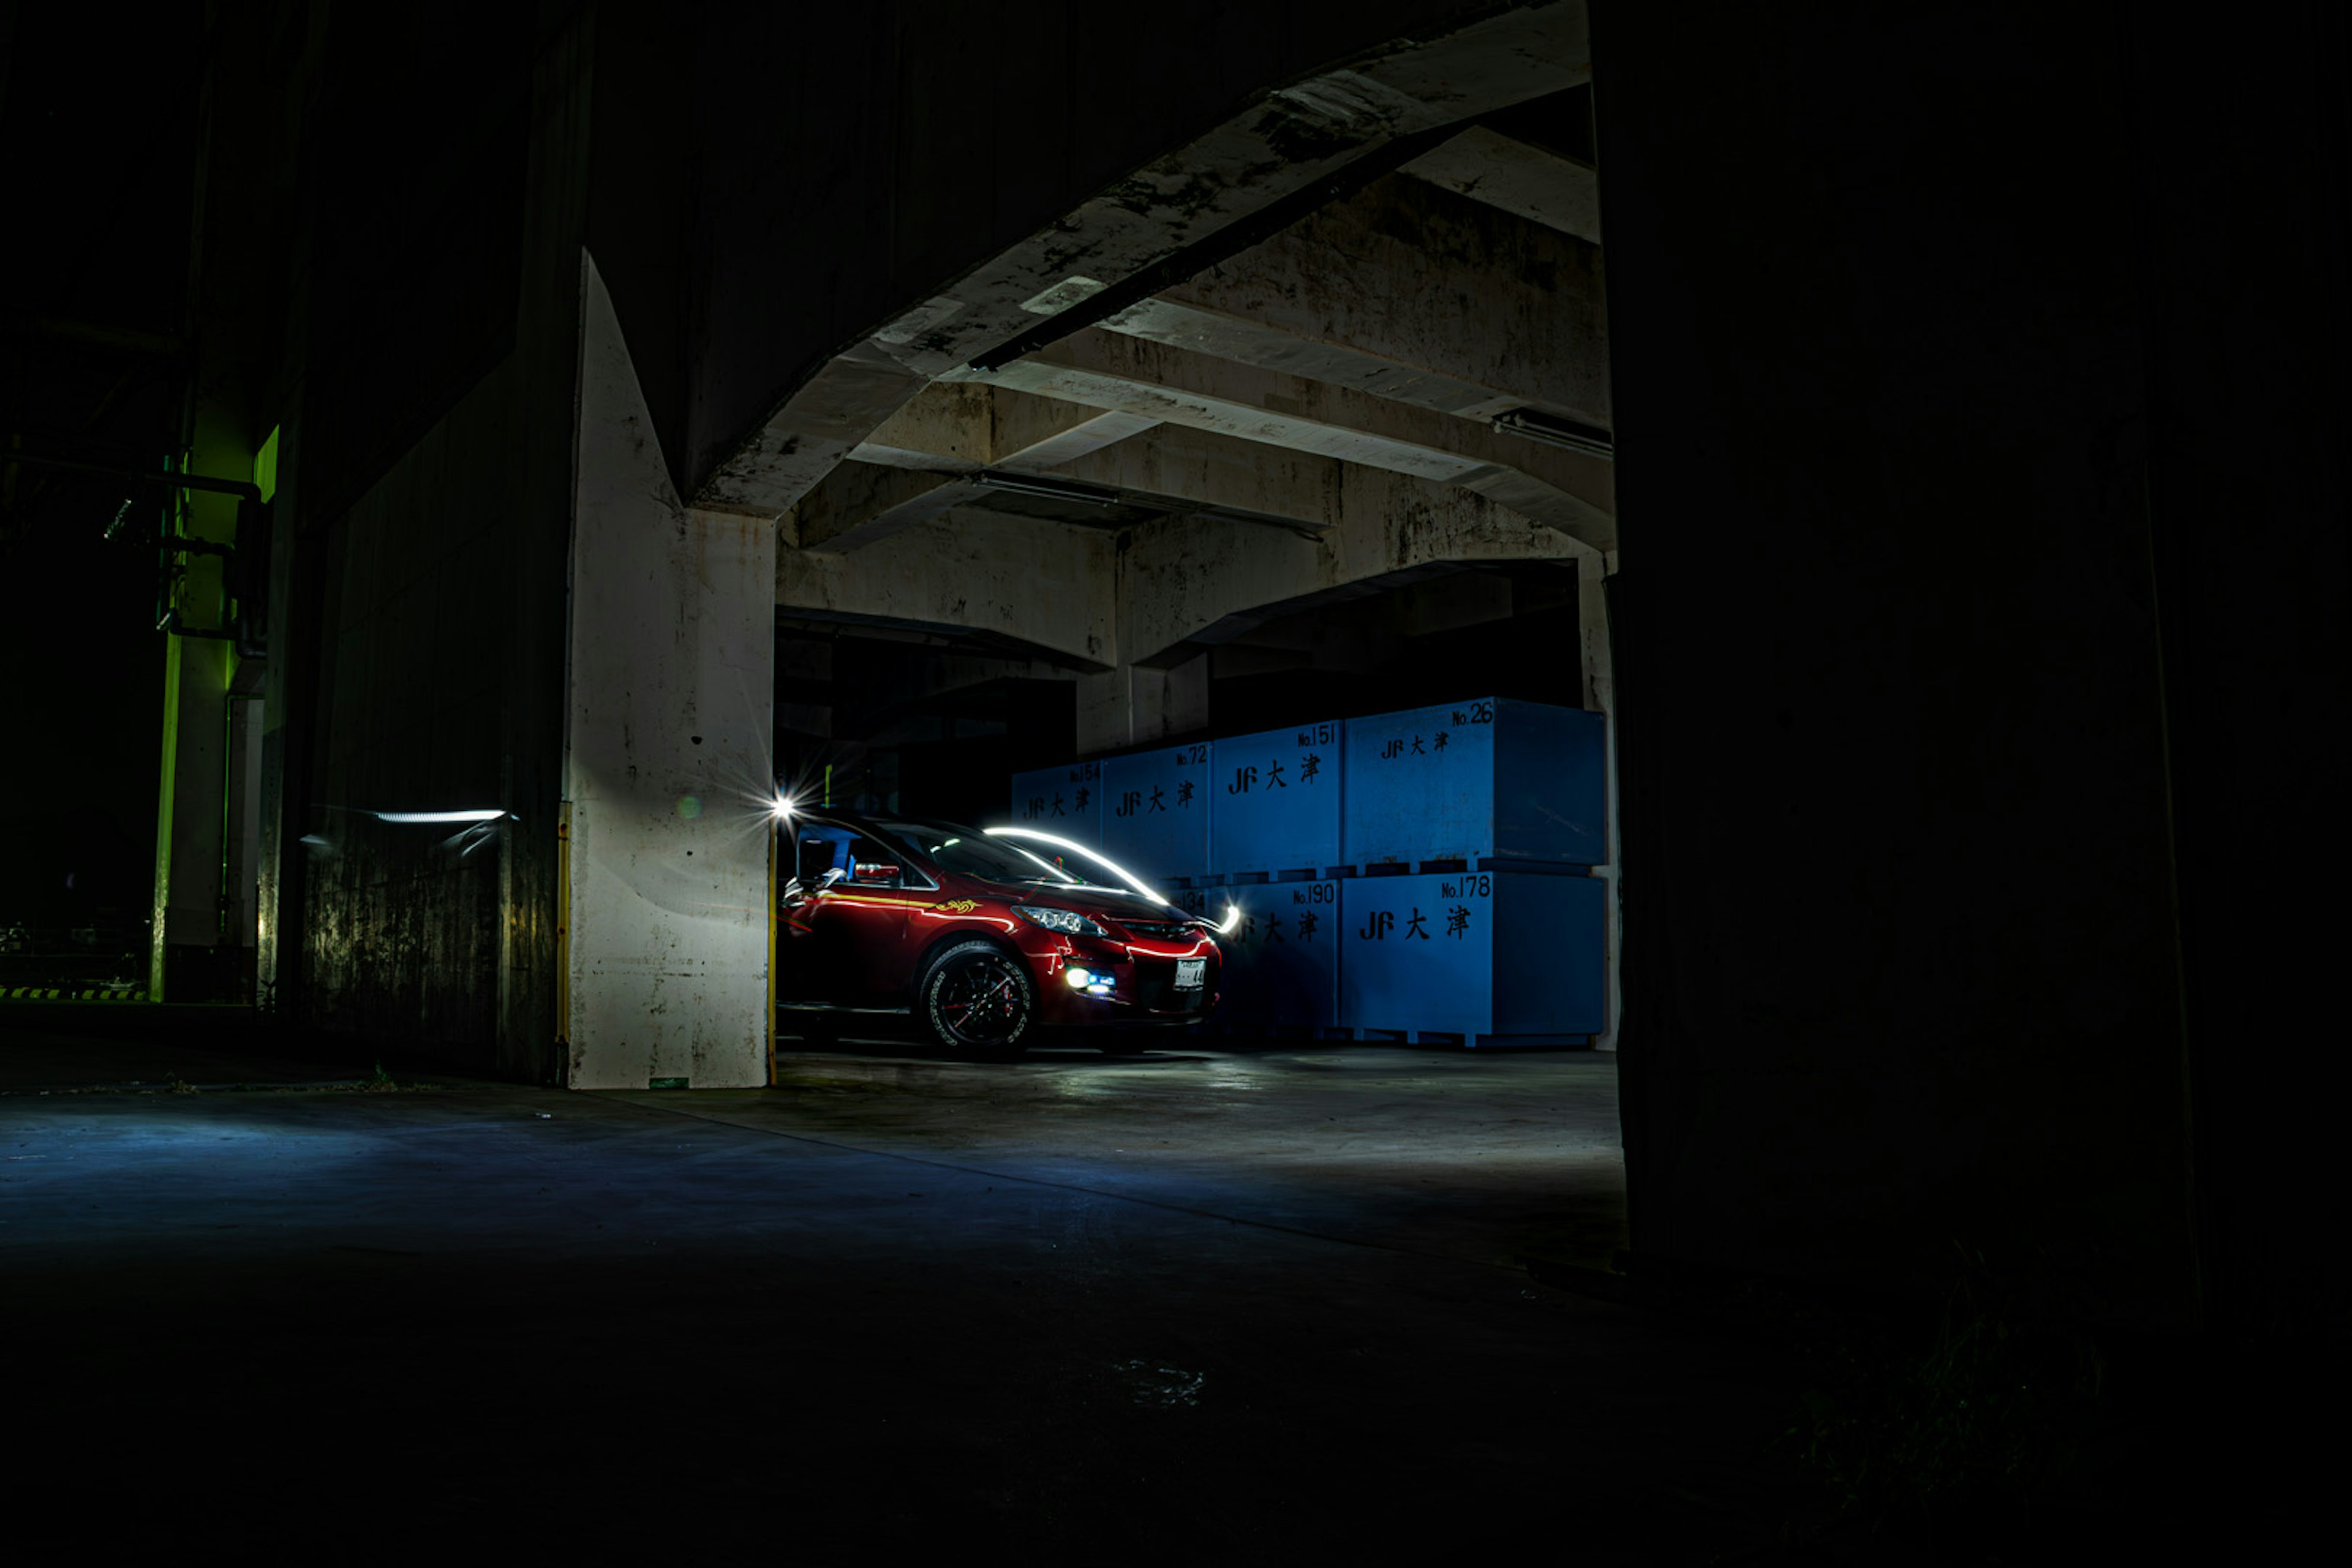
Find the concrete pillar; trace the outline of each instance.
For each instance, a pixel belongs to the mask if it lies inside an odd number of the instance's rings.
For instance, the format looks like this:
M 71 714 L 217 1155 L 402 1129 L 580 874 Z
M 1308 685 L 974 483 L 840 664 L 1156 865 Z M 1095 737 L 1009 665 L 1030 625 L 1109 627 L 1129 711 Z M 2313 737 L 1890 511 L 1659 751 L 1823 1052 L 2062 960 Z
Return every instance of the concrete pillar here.
M 253 935 L 241 880 L 239 845 L 257 776 L 236 763 L 239 701 L 230 694 L 238 666 L 223 556 L 173 552 L 175 566 L 160 604 L 167 625 L 149 995 L 181 1002 L 242 999 Z M 234 544 L 238 504 L 232 496 L 184 491 L 168 501 L 163 526 L 170 534 Z M 192 469 L 241 480 L 249 477 L 250 453 L 216 438 L 200 442 Z
M 1080 676 L 1077 680 L 1076 750 L 1079 756 L 1094 756 L 1204 731 L 1210 724 L 1208 696 L 1209 658 L 1204 653 L 1172 668 L 1161 669 L 1122 664 L 1104 672 Z
M 210 1000 L 205 971 L 220 938 L 220 822 L 225 786 L 227 644 L 170 634 L 165 651 L 163 732 L 149 994 L 158 1000 Z
M 566 1081 L 574 1088 L 639 1088 L 681 1081 L 698 1087 L 757 1086 L 766 1080 L 775 558 L 775 526 L 763 519 L 689 510 L 677 499 L 612 301 L 592 262 L 585 259 L 564 791 L 567 834 L 560 963 Z
M 1594 869 L 1609 882 L 1605 915 L 1605 1026 L 1594 1042 L 1596 1049 L 1616 1050 L 1621 1008 L 1619 958 L 1622 911 L 1619 896 L 1619 838 L 1616 755 L 1615 685 L 1605 588 L 1606 576 L 1615 568 L 1615 552 L 1585 558 L 1578 563 L 1579 623 L 1583 707 L 1605 717 L 1605 802 L 1607 865 Z

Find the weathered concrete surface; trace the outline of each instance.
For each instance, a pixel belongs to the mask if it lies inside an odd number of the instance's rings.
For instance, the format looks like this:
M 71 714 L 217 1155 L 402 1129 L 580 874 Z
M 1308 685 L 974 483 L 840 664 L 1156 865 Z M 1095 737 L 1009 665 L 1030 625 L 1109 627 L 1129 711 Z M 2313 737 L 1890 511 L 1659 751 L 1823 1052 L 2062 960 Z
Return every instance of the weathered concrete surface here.
M 697 504 L 776 518 L 928 381 L 1074 307 L 1177 251 L 1316 183 L 1386 142 L 1570 86 L 1590 77 L 1583 0 L 1514 7 L 1454 26 L 1433 17 L 1427 30 L 1279 89 L 1056 214 L 1039 214 L 1028 235 L 971 266 L 958 249 L 959 276 L 929 278 L 921 304 L 894 303 L 890 321 L 860 324 L 855 346 L 806 367 L 754 431 L 709 431 L 716 459 L 697 489 Z
M 301 875 L 299 936 L 299 973 L 278 977 L 289 1013 L 331 1030 L 439 1042 L 453 1058 L 488 1061 L 499 1047 L 505 858 L 526 852 L 525 835 L 553 828 L 511 793 L 507 759 L 520 739 L 503 700 L 510 675 L 499 657 L 529 639 L 514 620 L 512 583 L 539 568 L 520 532 L 529 491 L 514 458 L 528 369 L 512 355 L 492 369 L 342 514 L 304 544 L 321 560 L 312 613 L 320 621 L 315 710 L 304 713 L 305 782 L 283 846 Z M 380 815 L 458 812 L 515 813 L 480 824 L 384 821 Z
M 846 458 L 795 501 L 782 528 L 785 547 L 842 554 L 939 516 L 972 498 L 973 490 L 950 476 Z
M 1088 328 L 984 376 L 992 384 L 1096 407 L 1418 477 L 1457 484 L 1569 533 L 1595 550 L 1613 550 L 1616 539 L 1612 468 L 1609 459 L 1528 441 L 1481 423 L 1314 379 L 1128 334 Z
M 1351 390 L 1092 331 L 992 374 L 961 373 L 932 384 L 794 504 L 785 527 L 803 548 L 845 552 L 954 505 L 985 500 L 985 487 L 966 482 L 985 468 L 1041 474 L 1115 489 L 1143 503 L 1171 509 L 1259 516 L 1319 529 L 1334 525 L 1338 465 L 1349 461 L 1395 475 L 1448 482 L 1559 529 L 1595 550 L 1613 546 L 1607 460 L 1546 447 L 1475 424 Z M 1202 397 L 1167 375 L 1194 364 L 1214 366 L 1202 379 L 1228 384 Z M 1072 358 L 1118 363 L 1113 372 L 1075 369 Z M 1554 479 L 1568 479 L 1598 500 L 1562 490 Z M 1298 416 L 1311 404 L 1324 418 Z
M 1301 481 L 1328 495 L 1328 528 L 1314 536 L 1215 516 L 1175 517 L 1138 527 L 1118 562 L 1119 658 L 1131 663 L 1149 659 L 1237 614 L 1438 563 L 1573 560 L 1581 547 L 1565 534 L 1519 517 L 1472 492 L 1376 469 L 1297 458 L 1298 467 L 1319 466 Z M 1194 437 L 1203 446 L 1217 438 Z
M 569 863 L 565 1073 L 572 1087 L 641 1087 L 657 1078 L 724 1087 L 765 1081 L 773 618 L 774 528 L 753 519 L 688 510 L 677 502 L 613 306 L 592 260 L 584 257 L 578 494 L 572 573 L 570 712 L 566 764 Z
M 1605 914 L 1606 969 L 1606 1027 L 1593 1041 L 1596 1050 L 1616 1050 L 1623 1013 L 1622 973 L 1622 921 L 1621 834 L 1618 773 L 1615 663 L 1604 568 L 1609 563 L 1594 560 L 1580 563 L 1578 573 L 1580 659 L 1583 676 L 1580 706 L 1605 715 L 1605 817 L 1607 825 L 1607 865 L 1594 868 L 1608 883 Z
M 930 384 L 850 453 L 854 460 L 950 475 L 993 468 L 1041 472 L 1150 427 L 1156 420 L 1113 410 L 1098 410 L 981 383 L 943 380 Z
M 1349 201 L 1325 206 L 1255 247 L 1104 321 L 1105 328 L 1460 416 L 1486 418 L 1526 404 L 1606 427 L 1611 422 L 1601 254 L 1598 247 L 1422 181 L 1391 175 Z
M 1177 736 L 1203 732 L 1210 723 L 1207 658 L 1199 655 L 1167 668 L 1124 663 L 1109 670 L 1082 675 L 1076 685 L 1075 745 L 1077 755 L 1091 756 Z
M 1148 429 L 1154 421 L 1117 411 L 1101 411 L 980 384 L 935 382 L 877 430 L 794 503 L 782 526 L 787 547 L 845 553 L 960 506 L 985 501 L 988 491 L 976 479 L 986 469 L 1034 474 L 1053 469 Z
M 1473 126 L 1403 166 L 1402 173 L 1596 245 L 1601 242 L 1598 174 L 1595 169 L 1515 140 L 1485 126 Z
M 930 519 L 917 516 L 938 496 L 965 493 L 950 476 L 861 465 L 813 515 L 831 530 L 824 551 L 783 549 L 775 567 L 777 604 L 904 625 L 988 630 L 1094 669 L 1147 663 L 1229 619 L 1276 604 L 1442 563 L 1572 560 L 1592 553 L 1579 539 L 1512 512 L 1470 489 L 1181 426 L 1148 430 L 1060 467 L 1061 476 L 1140 496 L 1182 498 L 1204 510 L 1141 523 L 1117 535 L 973 509 L 948 508 Z M 1132 738 L 1151 740 L 1162 728 L 1150 723 Z
M 1107 534 L 1031 519 L 971 510 L 951 510 L 941 517 L 893 532 L 854 552 L 840 554 L 786 549 L 776 555 L 773 604 L 897 625 L 986 631 L 1080 668 L 1105 668 L 1116 659 L 1113 597 L 1101 589 L 1112 580 L 1115 541 Z

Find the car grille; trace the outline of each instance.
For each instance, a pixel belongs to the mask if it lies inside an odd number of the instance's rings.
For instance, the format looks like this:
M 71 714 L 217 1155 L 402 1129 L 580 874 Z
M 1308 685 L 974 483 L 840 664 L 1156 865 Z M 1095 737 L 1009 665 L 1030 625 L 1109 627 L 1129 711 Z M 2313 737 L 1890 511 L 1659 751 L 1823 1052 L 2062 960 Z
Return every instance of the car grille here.
M 1202 988 L 1180 992 L 1173 989 L 1175 960 L 1139 958 L 1136 959 L 1130 990 L 1135 1004 L 1146 1011 L 1179 1014 L 1206 1010 L 1218 987 L 1219 965 L 1213 960 L 1205 965 Z
M 1122 920 L 1118 922 L 1122 928 L 1132 934 L 1155 940 L 1171 941 L 1190 940 L 1202 929 L 1193 922 L 1160 922 Z

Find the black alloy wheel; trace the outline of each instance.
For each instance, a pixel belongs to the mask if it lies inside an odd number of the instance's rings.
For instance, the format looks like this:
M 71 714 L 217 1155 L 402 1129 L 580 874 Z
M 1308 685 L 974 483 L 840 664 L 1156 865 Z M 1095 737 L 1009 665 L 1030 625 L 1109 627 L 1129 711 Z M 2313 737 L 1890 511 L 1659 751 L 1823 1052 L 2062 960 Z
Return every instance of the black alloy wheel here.
M 973 940 L 949 949 L 939 956 L 926 975 L 920 993 L 920 1014 L 935 1040 L 945 1049 L 967 1057 L 996 1059 L 1018 1055 L 1024 1047 L 1036 1009 L 1034 985 L 1024 966 L 990 942 Z

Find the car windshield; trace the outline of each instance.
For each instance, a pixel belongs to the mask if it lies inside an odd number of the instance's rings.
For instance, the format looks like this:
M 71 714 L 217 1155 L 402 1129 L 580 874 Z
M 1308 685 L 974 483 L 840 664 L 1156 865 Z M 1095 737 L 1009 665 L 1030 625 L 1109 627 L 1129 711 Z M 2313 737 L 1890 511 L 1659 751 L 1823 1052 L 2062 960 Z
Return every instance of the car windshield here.
M 980 830 L 950 823 L 885 819 L 876 826 L 902 840 L 943 870 L 1003 883 L 1040 883 L 1124 889 L 1124 885 L 1107 869 L 1049 844 L 992 837 Z

